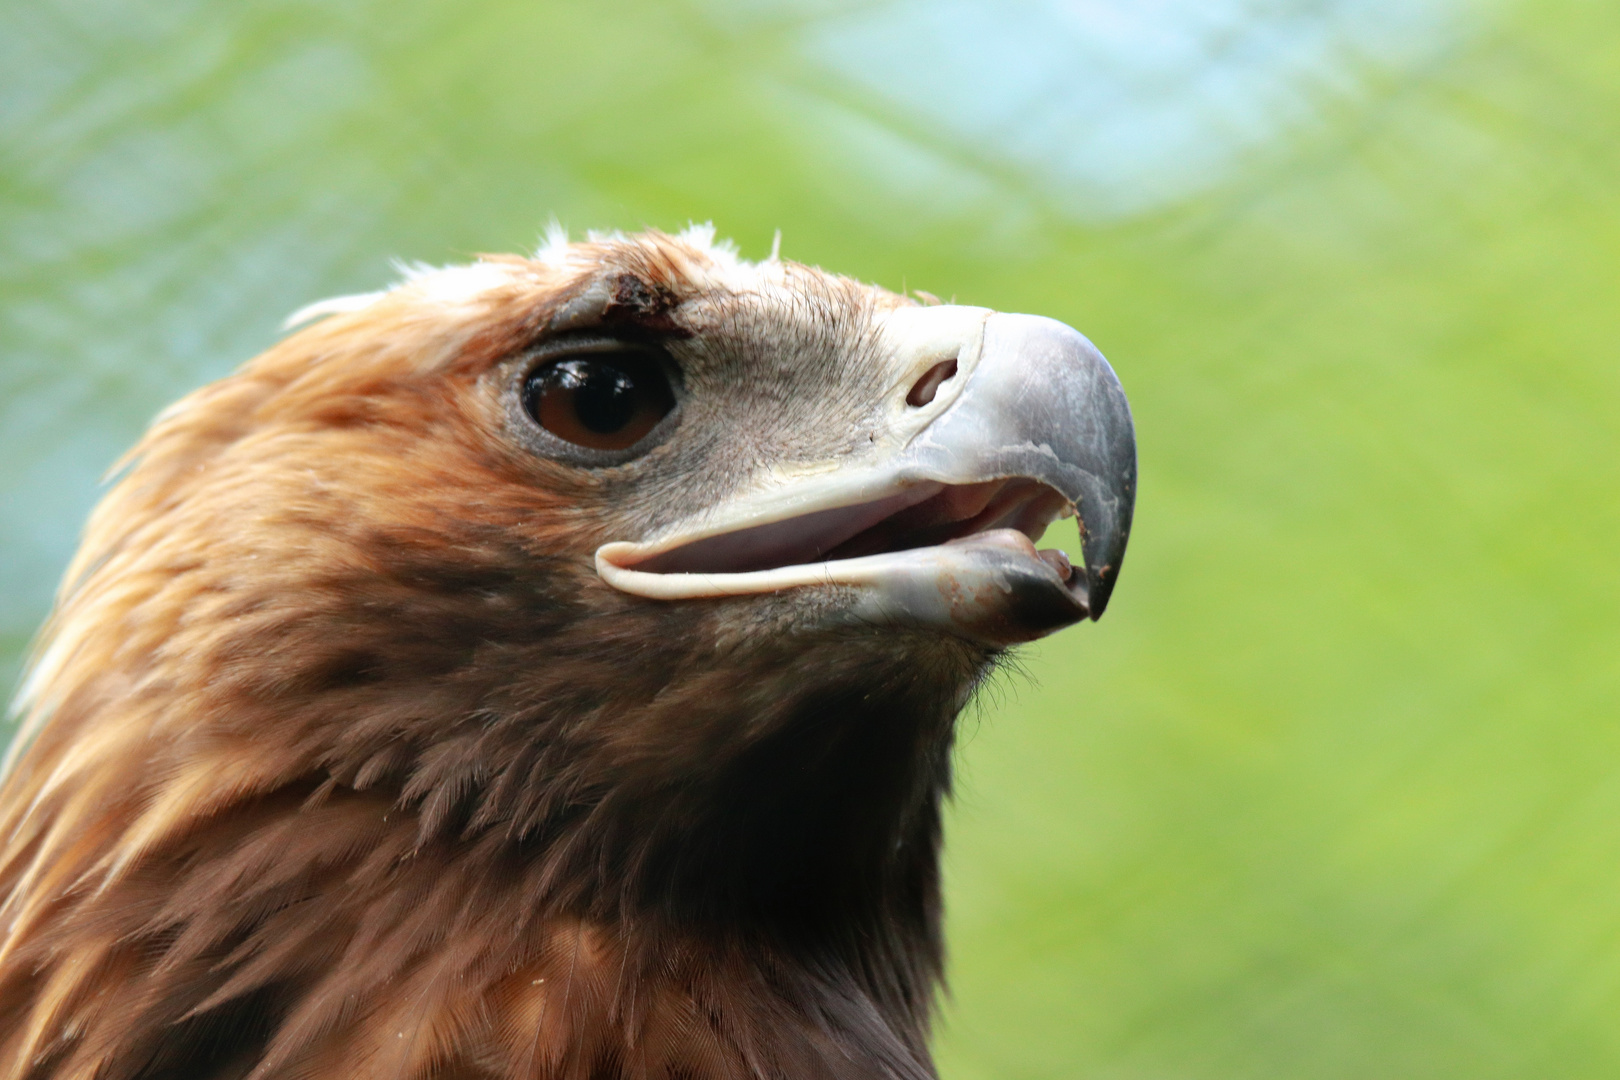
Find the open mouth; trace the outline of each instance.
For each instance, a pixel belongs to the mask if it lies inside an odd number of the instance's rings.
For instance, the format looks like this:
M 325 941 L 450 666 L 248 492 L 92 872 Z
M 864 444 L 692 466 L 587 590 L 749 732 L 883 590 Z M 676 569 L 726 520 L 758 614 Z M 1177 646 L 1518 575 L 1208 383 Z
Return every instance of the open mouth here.
M 771 570 L 794 565 L 835 561 L 932 547 L 996 529 L 1014 529 L 1035 543 L 1053 520 L 1073 514 L 1073 507 L 1058 492 L 1036 481 L 1021 478 L 962 485 L 920 483 L 890 497 L 863 504 L 824 510 L 685 543 L 630 565 L 641 572 L 718 574 Z M 1041 556 L 1068 579 L 1068 558 L 1060 551 L 1047 551 Z
M 667 598 L 744 594 L 818 583 L 863 584 L 906 561 L 967 543 L 994 546 L 1000 559 L 1017 558 L 1042 564 L 1040 574 L 1084 605 L 1087 574 L 1058 549 L 1037 550 L 1034 546 L 1053 520 L 1074 515 L 1074 505 L 1052 487 L 1027 477 L 962 484 L 918 482 L 873 501 L 822 509 L 717 534 L 657 545 L 611 544 L 598 551 L 599 566 L 610 581 L 639 594 Z

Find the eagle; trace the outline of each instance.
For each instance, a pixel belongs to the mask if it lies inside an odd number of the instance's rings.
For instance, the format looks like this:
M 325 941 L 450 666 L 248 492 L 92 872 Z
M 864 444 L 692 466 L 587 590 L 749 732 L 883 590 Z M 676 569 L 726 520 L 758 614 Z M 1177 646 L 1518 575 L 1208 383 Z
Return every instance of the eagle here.
M 301 330 L 159 414 L 90 518 L 17 697 L 21 723 L 0 795 L 0 1076 L 12 1080 L 768 1080 L 923 1080 L 935 1075 L 927 1039 L 942 975 L 940 845 L 956 718 L 1011 647 L 1104 612 L 1129 534 L 1137 473 L 1133 423 L 1117 376 L 1085 337 L 1058 321 L 894 293 L 777 256 L 749 262 L 707 228 L 550 239 L 534 257 L 485 256 L 465 266 L 409 268 L 394 288 L 307 308 Z M 1048 523 L 1077 512 L 1085 565 L 1034 545 Z

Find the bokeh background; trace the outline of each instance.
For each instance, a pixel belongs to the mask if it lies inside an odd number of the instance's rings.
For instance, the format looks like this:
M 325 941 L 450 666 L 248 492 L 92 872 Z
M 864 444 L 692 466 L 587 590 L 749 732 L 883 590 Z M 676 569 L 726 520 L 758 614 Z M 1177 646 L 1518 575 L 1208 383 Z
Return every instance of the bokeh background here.
M 780 228 L 784 255 L 881 283 L 1071 321 L 1111 356 L 1135 404 L 1143 458 L 1137 531 L 1109 617 L 1031 648 L 966 721 L 948 851 L 953 986 L 937 1045 L 946 1080 L 1620 1076 L 1620 454 L 1620 7 L 1604 0 L 992 0 L 584 2 L 397 0 L 45 0 L 0 5 L 0 683 L 11 685 L 105 469 L 166 401 L 229 370 L 276 339 L 281 318 L 309 300 L 387 284 L 393 258 L 439 262 L 533 247 L 550 216 L 577 231 L 709 221 L 758 258 Z

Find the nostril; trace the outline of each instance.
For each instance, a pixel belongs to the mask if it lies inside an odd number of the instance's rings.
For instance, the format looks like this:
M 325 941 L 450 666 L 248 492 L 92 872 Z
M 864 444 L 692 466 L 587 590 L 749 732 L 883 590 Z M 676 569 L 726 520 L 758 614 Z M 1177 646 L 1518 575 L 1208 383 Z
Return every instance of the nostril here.
M 909 406 L 920 407 L 930 404 L 934 399 L 940 386 L 957 374 L 957 362 L 954 358 L 935 365 L 926 372 L 911 389 L 906 399 Z

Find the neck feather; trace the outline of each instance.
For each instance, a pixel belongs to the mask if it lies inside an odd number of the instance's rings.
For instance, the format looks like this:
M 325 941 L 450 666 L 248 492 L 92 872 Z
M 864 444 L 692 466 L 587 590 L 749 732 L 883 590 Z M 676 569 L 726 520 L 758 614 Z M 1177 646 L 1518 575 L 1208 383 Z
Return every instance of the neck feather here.
M 693 1075 L 747 1075 L 768 1060 L 792 1071 L 833 1060 L 865 1062 L 848 1075 L 929 1076 L 925 1037 L 940 969 L 938 850 L 954 720 L 987 660 L 969 647 L 893 634 L 738 635 L 719 608 L 588 607 L 564 574 L 543 583 L 461 575 L 453 582 L 406 575 L 391 612 L 389 591 L 368 588 L 362 610 L 344 611 L 345 589 L 327 590 L 333 604 L 295 619 L 243 618 L 241 635 L 154 676 L 111 667 L 55 693 L 55 714 L 8 783 L 0 807 L 14 831 L 3 868 L 9 935 L 0 969 L 0 1031 L 0 1062 L 42 1052 L 134 1077 L 179 1053 L 190 1075 L 230 1075 L 231 1061 L 304 1066 L 389 1024 L 419 1032 L 402 1001 L 438 1018 L 470 1008 L 485 1019 L 485 1034 L 425 1049 L 423 1061 L 477 1044 L 519 1076 L 557 1071 L 561 1047 L 649 1045 L 646 1025 L 706 994 L 729 1003 L 718 1024 L 736 1060 Z M 569 1031 L 548 1029 L 547 981 L 567 988 Z M 538 1033 L 526 1064 L 498 1035 L 511 1026 Z M 670 1063 L 697 1052 L 668 1036 Z M 402 1060 L 393 1075 L 428 1075 Z M 52 782 L 71 764 L 76 783 Z

